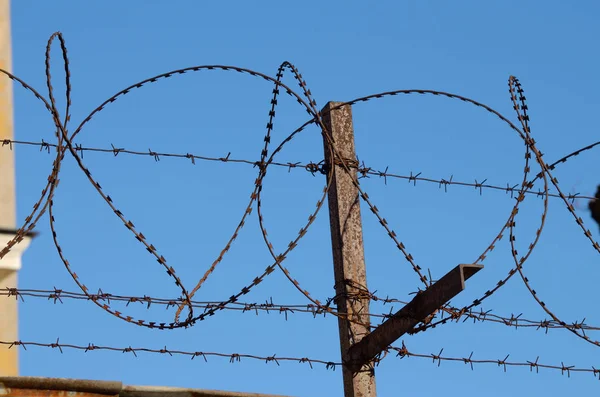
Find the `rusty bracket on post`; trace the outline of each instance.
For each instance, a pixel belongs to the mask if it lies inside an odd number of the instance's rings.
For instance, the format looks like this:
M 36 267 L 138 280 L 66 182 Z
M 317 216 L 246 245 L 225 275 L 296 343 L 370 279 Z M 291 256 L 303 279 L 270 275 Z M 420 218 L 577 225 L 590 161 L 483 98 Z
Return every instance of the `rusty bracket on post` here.
M 439 280 L 424 291 L 418 293 L 412 300 L 396 313 L 357 343 L 350 347 L 348 353 L 348 360 L 345 364 L 353 372 L 357 371 L 405 333 L 409 331 L 459 293 L 465 288 L 465 281 L 482 269 L 484 265 L 462 264 L 454 268 Z

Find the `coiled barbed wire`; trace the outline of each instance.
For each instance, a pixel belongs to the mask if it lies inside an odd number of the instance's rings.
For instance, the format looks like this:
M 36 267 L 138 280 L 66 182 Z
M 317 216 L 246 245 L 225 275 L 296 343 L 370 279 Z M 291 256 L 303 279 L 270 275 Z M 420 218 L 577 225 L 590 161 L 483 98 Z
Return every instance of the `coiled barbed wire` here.
M 39 199 L 13 238 L 0 252 L 0 259 L 28 233 L 33 230 L 43 214 L 48 210 L 53 241 L 60 257 L 70 275 L 86 297 L 104 310 L 123 320 L 145 327 L 164 329 L 187 327 L 237 302 L 240 297 L 259 284 L 278 267 L 293 285 L 318 309 L 337 316 L 341 315 L 327 304 L 323 304 L 300 285 L 283 263 L 290 252 L 296 248 L 319 213 L 326 196 L 334 166 L 325 164 L 305 168 L 327 175 L 325 187 L 306 223 L 284 251 L 277 251 L 269 239 L 262 212 L 261 195 L 268 167 L 272 165 L 283 165 L 293 168 L 291 163 L 276 163 L 275 157 L 287 143 L 313 123 L 318 127 L 330 150 L 329 158 L 336 159 L 336 165 L 348 173 L 358 171 L 363 175 L 377 175 L 381 177 L 403 177 L 356 166 L 338 156 L 336 147 L 322 121 L 322 114 L 317 110 L 316 102 L 297 68 L 288 62 L 282 63 L 275 78 L 256 71 L 235 66 L 219 65 L 194 66 L 163 73 L 131 85 L 107 99 L 95 109 L 70 134 L 67 127 L 70 120 L 71 91 L 69 62 L 65 41 L 59 31 L 50 37 L 46 50 L 46 80 L 48 100 L 21 79 L 0 68 L 0 73 L 18 83 L 42 102 L 52 116 L 56 129 L 56 144 L 44 144 L 57 150 L 48 181 Z M 177 275 L 175 269 L 120 210 L 83 162 L 83 148 L 73 141 L 93 117 L 121 97 L 137 89 L 184 74 L 210 71 L 236 72 L 263 79 L 274 86 L 264 142 L 259 161 L 251 163 L 259 169 L 247 206 L 236 228 L 220 253 L 192 290 L 188 291 Z M 58 185 L 61 164 L 67 152 L 73 157 L 92 185 L 108 206 L 174 281 L 182 294 L 174 320 L 170 323 L 158 323 L 125 315 L 91 293 L 77 275 L 62 248 L 55 228 L 56 220 L 53 214 L 53 196 Z M 523 272 L 523 267 L 540 238 L 547 214 L 549 197 L 559 197 L 596 250 L 600 253 L 600 247 L 575 211 L 572 202 L 577 195 L 564 195 L 552 173 L 557 165 L 597 146 L 598 142 L 576 151 L 549 165 L 545 162 L 530 133 L 528 109 L 521 85 L 512 75 L 509 79 L 509 90 L 521 129 L 497 111 L 482 103 L 456 94 L 433 90 L 398 90 L 374 94 L 341 103 L 330 111 L 392 96 L 413 94 L 438 96 L 461 101 L 493 114 L 515 131 L 525 144 L 525 161 L 521 185 L 503 188 L 508 193 L 518 193 L 515 204 L 497 235 L 473 263 L 482 263 L 508 229 L 515 267 L 510 270 L 508 276 L 470 305 L 461 309 L 441 308 L 450 313 L 466 313 L 497 291 L 517 272 L 538 304 L 551 316 L 554 322 L 592 343 L 600 346 L 599 342 L 590 340 L 576 325 L 570 325 L 559 319 L 537 296 Z M 256 205 L 261 233 L 274 262 L 238 292 L 198 315 L 194 316 L 192 298 L 221 261 L 239 234 L 252 210 Z M 282 89 L 299 103 L 309 115 L 309 119 L 289 135 L 269 154 L 278 96 Z M 533 240 L 524 255 L 519 256 L 514 246 L 515 236 L 515 220 L 521 202 L 530 194 L 536 194 L 544 199 L 542 216 Z M 431 282 L 368 195 L 362 188 L 359 180 L 353 180 L 361 198 L 378 220 L 381 226 L 415 272 L 426 289 Z M 59 41 L 64 65 L 66 88 L 65 94 L 67 106 L 62 121 L 54 96 L 50 71 L 50 50 L 55 39 Z M 286 70 L 290 71 L 293 78 L 302 90 L 302 94 L 296 93 L 282 81 Z M 450 180 L 431 180 L 410 174 L 409 181 L 425 180 L 438 183 L 445 188 L 452 184 L 471 185 Z M 448 322 L 450 317 L 416 327 L 414 333 Z M 530 161 L 532 157 L 541 169 L 530 181 Z M 543 191 L 532 192 L 536 180 L 541 180 L 544 186 Z M 180 312 L 187 307 L 189 313 L 184 321 L 179 320 Z M 126 151 L 113 147 L 112 153 L 116 155 Z M 485 183 L 475 182 L 474 187 L 481 190 Z M 193 161 L 197 158 L 188 153 L 184 156 Z M 149 150 L 148 154 L 157 158 L 158 153 Z M 550 184 L 558 193 L 549 193 Z M 5 141 L 3 145 L 11 145 L 14 141 Z M 228 156 L 218 160 L 231 161 Z M 491 188 L 498 189 L 496 185 L 484 185 Z

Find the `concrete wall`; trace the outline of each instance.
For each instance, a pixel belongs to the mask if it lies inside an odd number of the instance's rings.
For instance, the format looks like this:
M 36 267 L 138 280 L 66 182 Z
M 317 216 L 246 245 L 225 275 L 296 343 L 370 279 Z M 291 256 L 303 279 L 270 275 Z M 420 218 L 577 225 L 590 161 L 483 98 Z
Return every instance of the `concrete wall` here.
M 6 149 L 0 150 L 0 230 L 15 230 L 16 224 L 14 152 Z M 12 81 L 2 76 L 0 80 L 0 142 L 5 139 L 13 139 L 13 100 Z M 0 0 L 0 68 L 10 71 L 12 67 L 11 50 L 10 17 L 10 0 Z M 17 330 L 17 303 L 16 299 L 0 297 L 0 340 L 7 341 L 13 341 L 18 339 Z M 0 346 L 0 376 L 9 376 L 18 374 L 18 349 L 14 347 L 10 349 L 5 346 Z M 17 287 L 17 272 L 13 270 L 16 265 L 14 257 L 0 260 L 0 286 L 5 287 Z

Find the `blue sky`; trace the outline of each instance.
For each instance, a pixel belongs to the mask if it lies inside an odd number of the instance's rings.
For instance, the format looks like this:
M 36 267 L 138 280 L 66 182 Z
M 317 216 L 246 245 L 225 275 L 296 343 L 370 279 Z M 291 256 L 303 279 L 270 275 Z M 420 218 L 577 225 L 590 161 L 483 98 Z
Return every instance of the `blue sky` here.
M 599 5 L 594 2 L 446 2 L 202 2 L 38 2 L 22 0 L 12 3 L 13 73 L 45 93 L 44 54 L 47 39 L 55 30 L 63 32 L 69 51 L 73 90 L 72 127 L 80 123 L 100 103 L 123 88 L 153 75 L 189 66 L 215 64 L 236 65 L 274 76 L 283 60 L 297 65 L 321 109 L 329 101 L 345 101 L 373 93 L 402 89 L 434 89 L 463 95 L 487 104 L 518 124 L 507 90 L 510 74 L 521 79 L 529 105 L 532 133 L 548 163 L 598 139 L 596 113 L 600 103 L 597 46 Z M 258 171 L 250 165 L 178 159 L 85 152 L 84 162 L 118 206 L 176 270 L 189 289 L 218 255 L 243 214 Z M 177 153 L 259 160 L 273 84 L 234 72 L 204 71 L 158 82 L 128 94 L 95 116 L 75 140 L 83 146 Z M 516 185 L 522 179 L 524 146 L 518 135 L 498 119 L 476 107 L 445 98 L 411 95 L 360 103 L 353 107 L 357 154 L 367 166 L 403 175 L 417 174 L 434 179 Z M 20 338 L 27 341 L 151 348 L 339 360 L 338 333 L 335 317 L 294 314 L 222 312 L 186 330 L 158 331 L 124 323 L 88 302 L 65 299 L 63 305 L 28 297 L 20 306 Z M 226 358 L 193 359 L 141 353 L 63 351 L 31 347 L 21 353 L 21 375 L 119 380 L 126 384 L 175 386 L 308 396 L 343 396 L 341 372 L 294 362 L 270 363 L 248 359 L 233 364 Z M 475 261 L 509 217 L 514 200 L 502 191 L 450 185 L 447 193 L 436 184 L 373 177 L 360 182 L 419 265 L 438 278 L 458 264 Z M 177 298 L 179 292 L 165 272 L 121 224 L 87 180 L 71 156 L 66 155 L 55 200 L 55 217 L 59 241 L 73 268 L 90 289 L 124 295 Z M 572 373 L 570 378 L 555 370 L 509 367 L 506 372 L 496 364 L 469 365 L 414 357 L 401 360 L 390 353 L 375 371 L 379 396 L 421 392 L 431 395 L 459 388 L 462 395 L 503 395 L 510 389 L 524 394 L 594 392 L 599 382 L 589 373 Z M 532 362 L 583 368 L 599 367 L 596 347 L 564 330 L 542 330 L 468 321 L 448 324 L 402 339 L 410 352 L 451 357 L 498 360 Z M 598 255 L 560 199 L 551 199 L 542 238 L 524 268 L 541 300 L 567 323 L 583 320 L 596 326 Z M 281 251 L 304 224 L 320 196 L 326 178 L 298 169 L 272 168 L 264 181 L 264 218 L 276 251 Z M 239 291 L 271 263 L 254 211 L 231 250 L 194 299 L 218 302 Z M 366 206 L 362 206 L 369 289 L 405 301 L 422 285 Z M 322 301 L 334 295 L 328 214 L 326 205 L 297 249 L 292 252 L 284 264 L 305 289 Z M 37 228 L 40 234 L 25 253 L 20 288 L 78 290 L 56 253 L 46 215 Z M 53 157 L 34 147 L 16 146 L 19 220 L 26 217 L 49 174 Z M 15 87 L 16 139 L 53 142 L 53 124 L 45 109 L 24 90 Z M 548 318 L 516 276 L 480 307 L 504 317 L 517 316 L 538 321 Z M 506 235 L 454 303 L 460 307 L 482 296 L 514 266 Z M 558 166 L 555 173 L 564 192 L 593 196 L 599 179 L 593 150 Z M 278 270 L 243 298 L 246 302 L 309 303 Z M 284 147 L 275 160 L 283 162 L 319 162 L 323 157 L 320 132 L 313 125 Z M 539 227 L 544 201 L 531 197 L 525 200 L 516 219 L 516 248 L 524 253 Z M 307 119 L 306 111 L 290 97 L 280 97 L 272 140 L 275 146 Z M 123 312 L 152 321 L 170 321 L 175 311 L 117 304 Z M 61 53 L 54 46 L 52 72 L 59 110 L 65 108 Z M 578 200 L 575 208 L 597 240 L 598 229 L 587 212 L 587 200 Z M 387 313 L 391 307 L 373 303 L 372 313 Z M 296 90 L 297 84 L 288 73 L 283 82 Z M 592 339 L 600 339 L 596 331 L 587 332 Z

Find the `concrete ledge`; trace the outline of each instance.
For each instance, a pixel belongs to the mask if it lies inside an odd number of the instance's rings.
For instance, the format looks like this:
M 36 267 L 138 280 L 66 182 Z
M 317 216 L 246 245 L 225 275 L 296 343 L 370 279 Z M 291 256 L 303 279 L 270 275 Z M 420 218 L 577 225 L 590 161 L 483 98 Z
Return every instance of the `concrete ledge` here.
M 0 395 L 8 395 L 10 396 L 10 392 L 7 394 L 2 393 L 4 389 L 50 390 L 86 393 L 91 393 L 103 395 L 110 395 L 114 396 L 118 395 L 122 389 L 122 383 L 114 381 L 81 380 L 77 379 L 61 378 L 27 377 L 0 377 Z
M 78 394 L 89 396 L 150 397 L 157 397 L 161 396 L 172 397 L 287 397 L 285 396 L 254 393 L 225 391 L 153 386 L 123 386 L 122 382 L 116 381 L 104 381 L 61 378 L 27 377 L 0 377 L 0 396 L 26 396 L 41 395 L 39 391 L 53 391 L 57 393 L 47 393 L 43 396 L 62 396 L 66 394 L 74 397 Z

